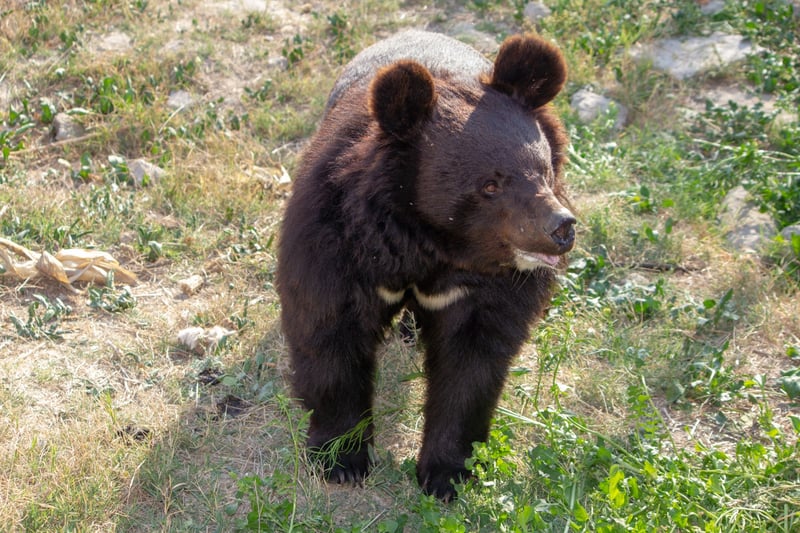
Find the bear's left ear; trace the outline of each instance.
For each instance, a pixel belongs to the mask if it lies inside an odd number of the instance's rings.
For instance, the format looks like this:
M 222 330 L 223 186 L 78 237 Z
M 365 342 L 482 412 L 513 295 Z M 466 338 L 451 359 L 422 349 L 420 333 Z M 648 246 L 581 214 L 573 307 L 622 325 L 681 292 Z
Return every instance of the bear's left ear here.
M 502 45 L 495 60 L 490 85 L 496 89 L 512 96 L 530 109 L 536 109 L 549 102 L 561 91 L 566 80 L 567 68 L 561 52 L 553 45 L 536 36 L 528 35 L 524 36 L 518 35 L 506 39 Z
M 403 60 L 394 63 L 380 70 L 372 82 L 370 89 L 370 111 L 383 131 L 402 140 L 409 140 L 415 136 L 424 122 L 432 116 L 436 100 L 436 95 L 433 77 L 425 67 L 415 61 Z

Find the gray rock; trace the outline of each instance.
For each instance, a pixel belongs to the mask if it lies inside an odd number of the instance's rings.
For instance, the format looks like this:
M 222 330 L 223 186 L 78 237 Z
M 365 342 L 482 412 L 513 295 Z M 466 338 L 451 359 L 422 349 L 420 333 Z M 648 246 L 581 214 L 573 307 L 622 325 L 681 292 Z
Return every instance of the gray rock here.
M 69 115 L 65 113 L 57 113 L 53 119 L 51 127 L 51 135 L 54 141 L 63 141 L 83 136 L 86 133 L 84 127 Z
M 700 10 L 703 14 L 708 15 L 713 15 L 718 13 L 722 11 L 725 7 L 725 0 L 712 0 L 700 6 Z
M 167 106 L 173 109 L 178 109 L 191 107 L 194 102 L 193 98 L 189 92 L 181 90 L 171 92 L 168 98 L 167 102 Z
M 143 186 L 145 181 L 145 177 L 152 183 L 158 181 L 164 177 L 165 171 L 159 167 L 143 159 L 137 159 L 132 161 L 128 162 L 128 170 L 133 177 L 134 181 L 137 186 Z
M 708 70 L 719 68 L 744 59 L 749 55 L 760 50 L 740 35 L 732 35 L 717 32 L 707 37 L 673 38 L 657 41 L 648 45 L 638 45 L 631 50 L 631 55 L 637 60 L 650 60 L 655 68 L 666 72 L 678 79 L 686 79 Z
M 129 51 L 132 47 L 132 41 L 131 37 L 124 33 L 120 32 L 111 32 L 111 33 L 101 36 L 95 41 L 90 44 L 90 48 L 97 52 L 109 52 L 113 53 Z
M 621 129 L 627 120 L 628 110 L 620 104 L 587 88 L 583 88 L 573 94 L 570 102 L 572 107 L 578 114 L 579 119 L 584 123 L 592 122 L 602 114 L 609 112 L 612 108 L 616 108 L 617 112 L 617 116 L 615 124 L 615 129 Z
M 211 2 L 207 5 L 220 11 L 228 11 L 234 13 L 267 12 L 269 7 L 266 0 L 222 0 L 224 1 Z
M 796 235 L 800 236 L 800 220 L 797 223 L 787 226 L 782 229 L 780 233 L 784 240 L 791 243 L 792 236 Z
M 446 34 L 458 40 L 468 44 L 485 54 L 493 54 L 498 50 L 499 45 L 495 37 L 476 28 L 475 24 L 469 21 L 461 21 L 451 25 L 446 30 Z
M 268 68 L 275 69 L 283 71 L 287 70 L 289 65 L 287 58 L 282 56 L 278 57 L 273 57 L 268 59 L 267 64 Z
M 719 86 L 706 89 L 700 94 L 694 97 L 695 102 L 697 103 L 700 110 L 705 109 L 705 101 L 709 100 L 718 106 L 726 107 L 731 101 L 740 106 L 746 106 L 752 108 L 760 103 L 764 112 L 772 112 L 776 108 L 775 104 L 776 100 L 772 95 L 764 94 L 757 94 L 747 91 L 740 87 L 726 85 Z
M 698 114 L 705 112 L 706 108 L 706 101 L 710 101 L 715 106 L 726 108 L 733 102 L 741 107 L 754 108 L 758 105 L 766 113 L 776 113 L 772 123 L 779 128 L 788 127 L 799 119 L 797 114 L 777 107 L 777 101 L 774 95 L 757 93 L 742 87 L 735 87 L 727 85 L 721 85 L 716 87 L 707 87 L 685 101 L 686 108 L 682 108 L 686 121 L 693 122 L 698 119 Z
M 757 253 L 763 250 L 777 234 L 777 226 L 768 214 L 760 212 L 758 206 L 749 199 L 747 191 L 741 185 L 730 190 L 723 201 L 721 217 L 722 228 L 726 230 L 725 236 L 730 245 L 746 253 Z
M 524 7 L 523 14 L 526 19 L 534 23 L 535 23 L 542 19 L 550 16 L 551 12 L 550 8 L 541 2 L 530 2 Z

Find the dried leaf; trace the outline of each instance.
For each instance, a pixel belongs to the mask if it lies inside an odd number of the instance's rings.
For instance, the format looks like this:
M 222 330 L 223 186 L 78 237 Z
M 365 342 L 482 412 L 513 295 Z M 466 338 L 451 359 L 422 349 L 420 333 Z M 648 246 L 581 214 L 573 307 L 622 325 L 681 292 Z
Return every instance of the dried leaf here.
M 57 258 L 47 252 L 43 252 L 36 264 L 37 270 L 46 276 L 70 286 L 70 282 L 62 264 Z
M 21 279 L 27 279 L 38 275 L 38 271 L 36 267 L 36 259 L 20 262 L 15 261 L 8 253 L 6 249 L 0 247 L 0 261 L 2 261 L 6 273 Z
M 4 238 L 0 238 L 0 259 L 7 274 L 22 279 L 28 279 L 41 274 L 71 287 L 71 282 L 82 281 L 97 283 L 105 283 L 110 271 L 114 272 L 115 280 L 124 284 L 133 285 L 137 283 L 136 275 L 130 271 L 120 266 L 117 260 L 107 252 L 96 250 L 74 249 L 64 249 L 53 255 L 47 252 L 37 253 Z M 12 253 L 25 259 L 21 261 L 15 258 Z
M 5 248 L 27 259 L 32 260 L 37 260 L 39 255 L 31 251 L 24 247 L 4 238 L 0 238 L 0 247 Z
M 138 282 L 135 274 L 120 266 L 117 260 L 107 252 L 96 250 L 74 249 L 63 249 L 55 255 L 63 264 L 72 281 L 85 281 L 97 283 L 104 283 L 107 278 L 109 271 L 114 271 L 114 280 L 124 284 L 134 285 Z

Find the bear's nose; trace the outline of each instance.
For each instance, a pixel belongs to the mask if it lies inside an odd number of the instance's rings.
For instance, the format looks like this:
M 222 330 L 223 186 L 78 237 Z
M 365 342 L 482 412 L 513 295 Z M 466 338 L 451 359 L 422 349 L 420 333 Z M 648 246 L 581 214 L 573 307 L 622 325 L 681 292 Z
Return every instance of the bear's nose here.
M 568 249 L 573 245 L 575 238 L 575 233 L 574 226 L 576 222 L 575 217 L 570 214 L 561 214 L 555 222 L 556 229 L 550 233 L 551 239 L 560 247 Z

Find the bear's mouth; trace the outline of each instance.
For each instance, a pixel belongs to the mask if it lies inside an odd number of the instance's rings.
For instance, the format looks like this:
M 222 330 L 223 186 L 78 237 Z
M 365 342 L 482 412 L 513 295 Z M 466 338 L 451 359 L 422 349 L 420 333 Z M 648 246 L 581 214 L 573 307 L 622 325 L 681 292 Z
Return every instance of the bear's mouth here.
M 514 262 L 516 267 L 520 270 L 530 270 L 541 267 L 555 269 L 560 259 L 560 256 L 533 252 L 528 252 L 518 249 L 514 253 Z

